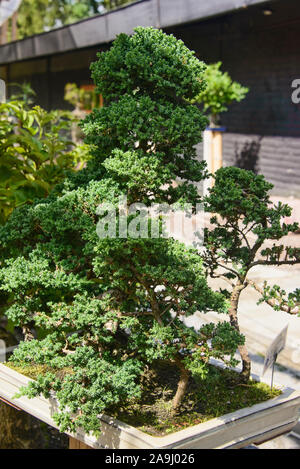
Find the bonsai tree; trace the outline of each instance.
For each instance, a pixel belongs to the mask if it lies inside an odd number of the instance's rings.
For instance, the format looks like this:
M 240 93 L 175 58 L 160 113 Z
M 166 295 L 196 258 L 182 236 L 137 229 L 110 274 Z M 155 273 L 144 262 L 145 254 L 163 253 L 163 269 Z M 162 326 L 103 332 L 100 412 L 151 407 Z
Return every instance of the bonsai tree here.
M 194 145 L 200 140 L 207 121 L 198 108 L 188 102 L 203 90 L 205 65 L 175 37 L 151 28 L 137 28 L 131 37 L 121 33 L 109 51 L 99 54 L 99 60 L 92 65 L 92 75 L 106 105 L 88 115 L 82 125 L 93 155 L 86 168 L 70 177 L 47 198 L 16 210 L 0 230 L 1 258 L 0 282 L 5 298 L 1 309 L 11 321 L 23 328 L 25 338 L 11 359 L 22 366 L 39 365 L 44 371 L 21 393 L 31 396 L 56 394 L 60 406 L 54 418 L 63 432 L 81 427 L 88 431 L 99 431 L 99 414 L 116 404 L 129 403 L 141 395 L 141 381 L 144 370 L 162 359 L 179 370 L 178 387 L 173 400 L 173 413 L 178 410 L 185 394 L 190 376 L 195 375 L 205 378 L 211 356 L 233 365 L 236 348 L 244 343 L 244 339 L 228 321 L 202 326 L 198 332 L 184 325 L 183 319 L 198 310 L 226 312 L 228 305 L 225 296 L 208 288 L 201 259 L 197 251 L 171 238 L 148 236 L 153 220 L 149 219 L 149 231 L 138 237 L 121 234 L 122 207 L 119 202 L 120 196 L 126 195 L 129 206 L 135 203 L 196 204 L 199 200 L 196 183 L 205 177 L 204 164 L 197 161 Z M 106 212 L 100 211 L 104 202 L 116 209 L 116 237 L 98 236 L 100 230 L 106 232 Z M 127 223 L 136 222 L 140 215 L 130 213 Z M 31 333 L 33 327 L 38 332 L 35 339 Z M 180 178 L 180 184 L 173 186 L 173 181 Z
M 297 223 L 286 224 L 283 218 L 291 216 L 291 208 L 286 204 L 280 202 L 275 206 L 270 200 L 270 192 L 273 187 L 262 175 L 256 175 L 252 172 L 235 167 L 226 167 L 218 170 L 214 177 L 215 181 L 214 185 L 210 190 L 205 202 L 205 209 L 213 215 L 210 220 L 210 227 L 205 229 L 205 243 L 204 264 L 209 275 L 213 278 L 223 278 L 229 287 L 222 290 L 230 302 L 229 313 L 231 325 L 239 332 L 238 309 L 241 292 L 248 286 L 252 287 L 262 295 L 259 303 L 266 302 L 276 310 L 281 310 L 291 314 L 298 314 L 300 302 L 300 289 L 288 294 L 277 285 L 268 286 L 266 282 L 262 286 L 250 279 L 248 275 L 251 269 L 257 265 L 272 266 L 291 265 L 300 264 L 300 249 L 280 244 L 279 240 L 290 232 L 296 232 L 299 228 Z M 241 345 L 239 349 L 243 364 L 242 377 L 247 380 L 250 376 L 251 362 L 245 345 Z
M 208 111 L 210 118 L 210 124 L 213 128 L 219 125 L 219 117 L 220 113 L 227 111 L 230 104 L 235 101 L 239 102 L 244 99 L 249 90 L 248 88 L 244 87 L 237 82 L 232 80 L 227 72 L 222 72 L 220 69 L 222 62 L 217 62 L 217 63 L 208 65 L 208 66 L 205 72 L 205 79 L 207 83 L 207 87 L 196 97 L 194 101 L 203 104 L 204 111 Z
M 76 112 L 84 111 L 88 112 L 92 110 L 92 108 L 99 106 L 99 96 L 97 96 L 93 89 L 88 89 L 80 88 L 74 83 L 66 83 L 65 88 L 64 99 L 73 106 Z

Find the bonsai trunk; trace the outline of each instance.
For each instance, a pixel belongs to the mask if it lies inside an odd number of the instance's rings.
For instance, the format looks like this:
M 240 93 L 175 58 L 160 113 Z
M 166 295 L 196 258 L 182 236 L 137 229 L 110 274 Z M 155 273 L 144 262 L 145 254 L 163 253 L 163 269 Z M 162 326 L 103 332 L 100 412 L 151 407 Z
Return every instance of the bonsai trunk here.
M 212 114 L 211 113 L 210 118 L 209 126 L 213 128 L 220 127 L 220 118 L 219 114 Z
M 29 325 L 24 325 L 22 328 L 22 332 L 24 336 L 24 340 L 25 342 L 30 341 L 34 339 L 34 335 Z
M 173 413 L 176 413 L 180 406 L 184 397 L 185 393 L 187 389 L 190 373 L 184 366 L 180 359 L 175 359 L 175 362 L 178 367 L 180 371 L 180 376 L 176 393 L 174 399 L 173 398 L 172 409 Z
M 240 330 L 238 320 L 238 306 L 240 295 L 242 291 L 246 286 L 244 283 L 240 282 L 234 287 L 230 300 L 230 307 L 229 312 L 231 325 L 240 333 Z M 250 377 L 251 371 L 251 361 L 246 347 L 247 346 L 243 345 L 238 347 L 239 352 L 241 356 L 242 362 L 242 368 L 241 377 L 244 382 L 248 381 Z

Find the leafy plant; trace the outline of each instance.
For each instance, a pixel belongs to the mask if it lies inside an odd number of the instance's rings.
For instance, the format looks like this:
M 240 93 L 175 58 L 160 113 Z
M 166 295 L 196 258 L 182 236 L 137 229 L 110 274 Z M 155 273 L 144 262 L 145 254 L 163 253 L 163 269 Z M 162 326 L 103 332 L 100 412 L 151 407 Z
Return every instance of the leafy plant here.
M 65 101 L 66 101 L 73 105 L 75 109 L 79 109 L 91 111 L 93 107 L 99 106 L 99 98 L 93 90 L 87 90 L 83 88 L 79 88 L 75 83 L 68 83 L 65 87 L 65 92 L 64 97 Z
M 13 100 L 6 103 L 0 104 L 0 223 L 4 223 L 10 215 L 14 208 L 27 203 L 32 203 L 35 199 L 47 196 L 53 187 L 66 176 L 66 171 L 75 169 L 78 164 L 82 164 L 87 157 L 88 152 L 86 146 L 74 147 L 68 136 L 73 119 L 70 113 L 65 111 L 54 111 L 48 112 L 39 106 L 31 106 L 29 89 L 27 91 L 25 100 Z
M 108 11 L 126 4 L 131 3 L 131 0 L 22 0 L 18 13 L 18 38 L 21 39 L 25 37 L 44 32 L 61 25 L 66 25 L 100 13 L 105 10 Z
M 250 270 L 257 265 L 270 266 L 293 265 L 300 263 L 300 249 L 283 245 L 277 242 L 290 232 L 296 232 L 299 228 L 297 223 L 286 224 L 283 218 L 291 216 L 291 208 L 286 204 L 279 202 L 277 206 L 270 201 L 270 192 L 273 187 L 262 175 L 255 175 L 253 172 L 234 167 L 220 168 L 214 176 L 215 180 L 214 186 L 210 190 L 205 203 L 207 211 L 213 214 L 210 220 L 211 226 L 205 230 L 205 249 L 204 264 L 212 278 L 221 278 L 225 280 L 228 286 L 223 292 L 230 301 L 229 313 L 231 325 L 239 331 L 238 311 L 239 301 L 241 293 L 246 287 L 251 286 L 262 295 L 259 302 L 266 302 L 276 310 L 282 310 L 290 314 L 299 314 L 300 290 L 288 294 L 277 285 L 271 287 L 266 284 L 262 287 L 248 277 Z M 243 375 L 246 380 L 250 377 L 251 364 L 246 347 L 242 344 L 240 351 L 243 363 Z M 274 242 L 271 248 L 266 242 Z
M 108 11 L 115 9 L 124 5 L 126 5 L 131 3 L 135 0 L 103 0 L 102 3 L 105 9 Z
M 24 104 L 27 110 L 29 110 L 32 106 L 34 103 L 36 95 L 35 91 L 33 90 L 29 82 L 17 83 L 13 82 L 8 84 L 8 87 L 13 87 L 14 92 L 10 95 L 10 101 L 22 101 Z
M 134 401 L 141 393 L 141 377 L 145 368 L 160 359 L 178 366 L 180 376 L 173 402 L 173 413 L 179 409 L 191 375 L 206 378 L 209 359 L 213 357 L 233 366 L 236 347 L 244 343 L 244 338 L 227 322 L 205 325 L 198 332 L 184 325 L 183 319 L 198 310 L 227 312 L 227 302 L 222 294 L 213 292 L 207 285 L 201 259 L 197 251 L 171 238 L 132 237 L 98 238 L 96 228 L 105 224 L 105 216 L 98 214 L 99 205 L 109 202 L 115 207 L 118 217 L 117 230 L 120 234 L 121 207 L 118 199 L 125 194 L 129 203 L 197 203 L 199 199 L 196 183 L 205 177 L 204 164 L 197 161 L 195 147 L 208 121 L 197 108 L 188 101 L 200 93 L 205 84 L 201 78 L 206 68 L 180 40 L 151 28 L 137 28 L 131 37 L 121 33 L 109 51 L 99 54 L 99 60 L 92 65 L 93 79 L 104 98 L 105 106 L 88 114 L 82 126 L 94 154 L 85 168 L 67 179 L 47 199 L 16 209 L 0 232 L 1 290 L 4 296 L 2 311 L 26 332 L 32 327 L 43 332 L 34 340 L 30 334 L 14 353 L 13 360 L 19 364 L 50 367 L 50 371 L 40 375 L 22 393 L 32 397 L 41 393 L 47 397 L 54 391 L 59 401 L 59 410 L 54 417 L 63 432 L 81 427 L 88 431 L 100 431 L 98 415 L 113 406 Z M 175 186 L 172 181 L 180 178 L 180 183 Z
M 228 106 L 235 101 L 239 102 L 244 99 L 249 90 L 247 87 L 244 87 L 237 82 L 232 80 L 227 72 L 222 72 L 220 69 L 222 62 L 216 62 L 218 63 L 208 65 L 205 74 L 205 79 L 207 83 L 207 87 L 194 99 L 194 102 L 202 103 L 204 106 L 204 111 L 209 111 L 210 117 L 211 125 L 215 126 L 219 124 L 219 114 L 228 110 Z

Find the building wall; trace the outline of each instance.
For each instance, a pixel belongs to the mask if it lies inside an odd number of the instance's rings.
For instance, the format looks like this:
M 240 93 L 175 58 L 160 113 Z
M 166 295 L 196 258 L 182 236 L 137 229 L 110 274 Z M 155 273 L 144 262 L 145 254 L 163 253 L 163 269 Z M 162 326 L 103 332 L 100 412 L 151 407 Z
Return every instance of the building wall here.
M 224 146 L 223 156 L 225 165 L 234 164 L 261 172 L 274 184 L 274 192 L 281 195 L 300 196 L 300 104 L 294 104 L 291 100 L 293 79 L 300 78 L 300 2 L 293 0 L 272 2 L 273 15 L 264 16 L 262 7 L 256 7 L 231 15 L 200 23 L 182 26 L 171 31 L 175 36 L 182 39 L 192 49 L 196 51 L 198 57 L 208 63 L 223 61 L 223 71 L 227 70 L 234 79 L 249 87 L 250 91 L 244 101 L 231 105 L 229 111 L 222 115 L 222 124 L 228 129 L 223 138 Z
M 268 181 L 274 185 L 272 193 L 275 195 L 300 198 L 300 139 L 294 137 L 264 136 L 256 134 L 246 134 L 227 132 L 223 134 L 223 165 L 228 166 L 233 165 L 265 175 Z M 197 152 L 200 159 L 203 159 L 203 147 L 200 143 L 197 147 Z
M 274 193 L 281 195 L 300 196 L 300 104 L 293 104 L 291 99 L 292 91 L 291 85 L 293 80 L 300 77 L 300 4 L 298 0 L 277 0 L 272 3 L 273 14 L 267 17 L 263 13 L 263 7 L 253 7 L 228 15 L 197 23 L 189 24 L 166 30 L 185 42 L 187 46 L 196 51 L 198 57 L 208 63 L 223 61 L 223 70 L 227 70 L 234 79 L 249 87 L 250 91 L 244 101 L 231 105 L 229 111 L 222 116 L 222 122 L 228 130 L 224 135 L 224 165 L 235 164 L 261 172 L 275 185 Z M 100 46 L 36 60 L 12 64 L 8 67 L 0 67 L 0 77 L 10 81 L 29 81 L 38 94 L 38 103 L 47 108 L 67 108 L 68 104 L 63 100 L 65 83 L 75 82 L 79 85 L 91 83 L 89 65 L 95 58 Z M 199 145 L 199 157 L 203 151 Z
M 67 83 L 77 83 L 77 85 L 83 85 L 92 83 L 90 68 L 90 64 L 97 59 L 97 53 L 100 49 L 100 45 L 99 47 L 76 51 L 38 59 L 15 63 L 4 66 L 0 66 L 0 78 L 4 79 L 7 83 L 21 83 L 26 82 L 30 83 L 37 95 L 36 102 L 43 107 L 47 109 L 66 109 L 71 106 L 64 101 L 64 88 Z M 13 87 L 8 87 L 8 96 L 14 91 Z

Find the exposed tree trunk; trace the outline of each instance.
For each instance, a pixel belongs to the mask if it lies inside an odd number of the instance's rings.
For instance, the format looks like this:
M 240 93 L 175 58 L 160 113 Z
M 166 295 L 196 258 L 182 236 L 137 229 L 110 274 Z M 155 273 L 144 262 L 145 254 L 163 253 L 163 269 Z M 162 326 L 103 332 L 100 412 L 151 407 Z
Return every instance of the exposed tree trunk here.
M 250 378 L 251 374 L 251 360 L 249 356 L 248 351 L 245 345 L 241 346 L 239 346 L 239 352 L 241 356 L 242 360 L 242 370 L 241 374 L 242 380 L 243 381 L 247 382 Z
M 177 389 L 175 396 L 173 400 L 172 408 L 174 414 L 178 410 L 181 404 L 186 392 L 188 384 L 190 373 L 184 366 L 181 361 L 180 359 L 176 359 L 175 362 L 178 367 L 180 371 L 180 376 Z
M 93 449 L 93 448 L 74 438 L 73 437 L 69 437 L 69 449 L 73 450 L 76 449 L 82 449 L 89 450 Z
M 34 335 L 30 327 L 31 326 L 25 325 L 22 328 L 22 332 L 24 336 L 24 341 L 30 341 L 34 339 Z
M 240 295 L 242 290 L 248 285 L 242 282 L 238 282 L 236 286 L 235 286 L 231 295 L 230 302 L 230 307 L 229 312 L 231 325 L 240 333 L 239 323 L 238 322 L 238 306 Z M 242 366 L 241 379 L 245 382 L 249 380 L 251 372 L 251 361 L 247 349 L 245 345 L 243 345 L 238 348 L 242 361 Z

